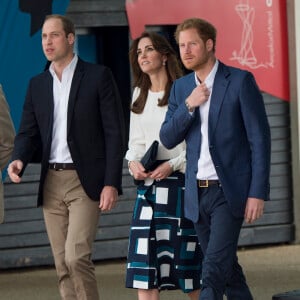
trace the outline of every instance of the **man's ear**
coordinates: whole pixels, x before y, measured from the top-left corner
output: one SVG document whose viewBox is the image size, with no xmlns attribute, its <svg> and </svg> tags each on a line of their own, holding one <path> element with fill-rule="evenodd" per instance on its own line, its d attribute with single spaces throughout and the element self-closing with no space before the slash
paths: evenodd
<svg viewBox="0 0 300 300">
<path fill-rule="evenodd" d="M 70 45 L 73 45 L 75 41 L 75 37 L 73 33 L 69 33 L 67 38 Z"/>
<path fill-rule="evenodd" d="M 206 42 L 206 49 L 209 51 L 213 51 L 214 45 L 213 40 L 212 39 L 208 39 Z"/>
</svg>

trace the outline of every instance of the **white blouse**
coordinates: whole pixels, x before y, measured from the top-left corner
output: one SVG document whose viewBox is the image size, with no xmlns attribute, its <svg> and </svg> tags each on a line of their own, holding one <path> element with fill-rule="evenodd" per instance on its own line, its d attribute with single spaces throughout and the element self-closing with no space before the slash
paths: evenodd
<svg viewBox="0 0 300 300">
<path fill-rule="evenodd" d="M 157 105 L 158 103 L 158 99 L 162 99 L 165 91 L 157 92 L 153 92 L 149 90 L 147 99 L 144 110 L 141 114 L 138 114 L 131 112 L 130 119 L 129 141 L 128 146 L 128 150 L 125 157 L 128 161 L 133 161 L 135 160 L 140 161 L 146 151 L 151 145 L 154 140 L 159 141 L 157 160 L 170 160 L 174 171 L 178 170 L 185 173 L 186 154 L 185 147 L 185 142 L 182 143 L 170 150 L 166 149 L 161 143 L 159 137 L 160 128 L 165 118 L 165 115 L 167 111 L 167 105 L 162 107 Z M 132 103 L 136 100 L 140 92 L 140 88 L 136 87 L 134 90 L 132 98 Z"/>
</svg>

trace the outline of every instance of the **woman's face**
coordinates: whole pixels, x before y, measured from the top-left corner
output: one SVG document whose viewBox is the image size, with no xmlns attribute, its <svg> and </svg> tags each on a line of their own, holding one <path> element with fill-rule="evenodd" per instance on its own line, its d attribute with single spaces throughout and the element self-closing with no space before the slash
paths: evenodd
<svg viewBox="0 0 300 300">
<path fill-rule="evenodd" d="M 145 37 L 140 40 L 138 44 L 137 51 L 138 63 L 142 71 L 143 72 L 149 75 L 157 73 L 163 69 L 164 67 L 163 63 L 166 61 L 166 57 L 165 57 L 156 50 L 155 49 L 152 42 L 150 38 L 146 37 Z"/>
</svg>

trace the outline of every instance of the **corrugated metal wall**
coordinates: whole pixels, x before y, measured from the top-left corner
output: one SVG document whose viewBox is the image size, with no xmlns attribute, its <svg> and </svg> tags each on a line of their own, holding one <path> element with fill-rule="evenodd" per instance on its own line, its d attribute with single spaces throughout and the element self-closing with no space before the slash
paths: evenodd
<svg viewBox="0 0 300 300">
<path fill-rule="evenodd" d="M 290 124 L 289 109 L 289 103 L 285 102 L 264 93 L 264 99 L 269 122 L 271 129 L 272 146 L 271 151 L 271 173 L 270 180 L 271 186 L 270 201 L 265 203 L 265 213 L 261 219 L 251 225 L 244 225 L 240 237 L 239 246 L 279 243 L 290 242 L 294 240 L 293 209 L 292 181 L 291 162 Z"/>
<path fill-rule="evenodd" d="M 271 192 L 271 201 L 267 202 L 264 216 L 254 224 L 243 226 L 240 237 L 239 246 L 246 246 L 292 242 L 294 238 L 291 173 L 290 131 L 289 104 L 268 95 L 263 95 L 271 128 L 272 140 Z M 20 184 L 12 184 L 7 180 L 5 184 L 5 223 L 0 225 L 0 269 L 30 266 L 53 265 L 53 260 L 46 232 L 41 209 L 35 207 L 40 167 L 36 165 L 29 165 Z M 127 257 L 127 242 L 135 194 L 135 188 L 132 179 L 127 170 L 127 165 L 124 160 L 123 177 L 123 189 L 124 193 L 115 209 L 109 213 L 105 213 L 100 217 L 98 230 L 93 253 L 93 259 L 98 260 Z"/>
<path fill-rule="evenodd" d="M 271 128 L 272 140 L 271 193 L 271 201 L 267 202 L 264 216 L 253 225 L 243 225 L 238 246 L 248 246 L 292 242 L 294 238 L 291 160 L 289 103 L 284 102 L 269 95 L 264 94 L 265 104 Z M 46 232 L 41 209 L 35 207 L 40 168 L 39 165 L 29 165 L 20 184 L 12 184 L 8 180 L 5 184 L 5 223 L 0 225 L 0 269 L 4 269 L 29 266 L 52 265 L 53 260 Z M 132 178 L 128 173 L 126 161 L 124 162 L 123 177 L 123 188 L 124 194 L 120 199 L 118 205 L 112 212 L 103 214 L 100 218 L 93 254 L 93 258 L 97 260 L 126 257 L 127 251 L 127 242 L 135 194 L 135 187 L 132 182 Z M 73 19 L 78 28 L 109 28 L 109 26 L 128 26 L 125 11 L 125 1 L 121 0 L 101 1 L 88 1 L 89 5 L 84 1 L 71 1 L 66 14 Z M 105 44 L 109 44 L 109 40 L 105 39 Z M 125 86 L 123 94 L 127 93 Z M 106 35 L 111 36 L 111 32 Z M 110 65 L 114 69 L 115 65 Z M 115 73 L 120 75 L 120 71 Z"/>
</svg>

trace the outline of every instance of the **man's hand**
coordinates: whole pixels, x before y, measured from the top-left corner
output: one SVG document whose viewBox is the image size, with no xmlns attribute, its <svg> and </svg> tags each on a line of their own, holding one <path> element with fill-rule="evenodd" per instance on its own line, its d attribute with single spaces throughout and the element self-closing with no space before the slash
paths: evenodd
<svg viewBox="0 0 300 300">
<path fill-rule="evenodd" d="M 115 207 L 118 197 L 118 192 L 116 188 L 112 186 L 104 186 L 104 187 L 101 193 L 100 198 L 99 209 L 100 207 L 101 211 L 108 211 Z"/>
<path fill-rule="evenodd" d="M 20 183 L 21 181 L 21 177 L 19 175 L 23 168 L 23 162 L 20 160 L 13 160 L 9 165 L 7 169 L 8 173 L 9 176 L 12 182 L 16 183 Z"/>
<path fill-rule="evenodd" d="M 201 84 L 195 88 L 186 100 L 191 108 L 199 107 L 201 105 L 207 101 L 209 97 L 210 93 L 210 92 L 205 83 L 203 83 Z"/>
<path fill-rule="evenodd" d="M 256 198 L 248 198 L 247 201 L 246 205 L 244 218 L 246 223 L 252 223 L 258 219 L 263 215 L 264 205 L 264 200 Z"/>
</svg>

